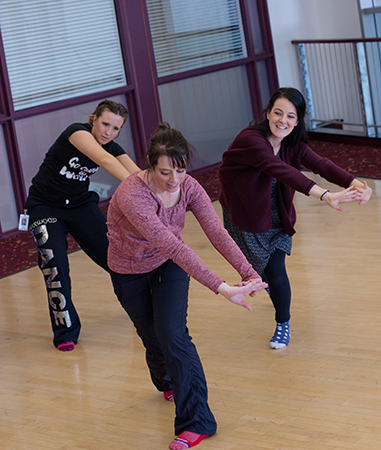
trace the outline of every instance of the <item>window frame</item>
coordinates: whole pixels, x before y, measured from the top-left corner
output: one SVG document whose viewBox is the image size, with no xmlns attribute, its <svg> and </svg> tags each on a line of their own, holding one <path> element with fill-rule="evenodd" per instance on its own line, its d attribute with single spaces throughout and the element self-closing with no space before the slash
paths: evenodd
<svg viewBox="0 0 381 450">
<path fill-rule="evenodd" d="M 16 204 L 18 212 L 23 212 L 25 200 L 27 195 L 22 174 L 19 150 L 15 128 L 15 122 L 20 119 L 67 108 L 74 108 L 79 105 L 95 100 L 100 100 L 115 95 L 124 95 L 130 115 L 131 126 L 137 163 L 142 165 L 150 137 L 161 120 L 160 106 L 157 89 L 160 84 L 192 77 L 242 65 L 246 67 L 249 83 L 251 101 L 254 115 L 258 115 L 263 109 L 257 69 L 257 63 L 265 61 L 270 91 L 279 88 L 267 4 L 267 0 L 240 0 L 240 5 L 248 55 L 246 58 L 158 78 L 155 69 L 153 48 L 150 34 L 147 7 L 144 0 L 129 0 L 127 7 L 125 0 L 114 0 L 115 9 L 127 83 L 123 87 L 38 106 L 24 110 L 14 111 L 2 39 L 0 29 L 0 124 L 4 129 L 4 133 Z M 250 25 L 249 9 L 248 2 L 256 1 L 262 38 L 263 52 L 256 54 L 254 50 L 254 37 Z M 3 233 L 1 238 L 18 233 L 16 229 Z"/>
</svg>

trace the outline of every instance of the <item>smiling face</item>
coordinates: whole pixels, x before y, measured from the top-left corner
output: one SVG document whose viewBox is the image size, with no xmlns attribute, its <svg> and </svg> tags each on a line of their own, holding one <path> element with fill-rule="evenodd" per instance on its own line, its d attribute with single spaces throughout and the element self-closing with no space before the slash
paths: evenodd
<svg viewBox="0 0 381 450">
<path fill-rule="evenodd" d="M 267 112 L 267 118 L 269 121 L 269 125 L 271 133 L 269 140 L 273 140 L 280 141 L 290 134 L 298 124 L 298 120 L 297 111 L 294 105 L 288 99 L 284 98 L 278 98 L 275 102 L 273 108 Z"/>
<path fill-rule="evenodd" d="M 93 123 L 92 133 L 96 140 L 100 145 L 104 145 L 114 139 L 118 134 L 124 123 L 124 118 L 105 109 L 100 116 L 94 118 Z"/>
<path fill-rule="evenodd" d="M 154 189 L 156 193 L 166 192 L 173 193 L 178 191 L 183 180 L 186 174 L 186 168 L 174 167 L 173 166 L 171 159 L 166 156 L 161 156 L 158 158 L 158 162 L 154 169 L 150 173 L 150 177 L 152 181 Z"/>
</svg>

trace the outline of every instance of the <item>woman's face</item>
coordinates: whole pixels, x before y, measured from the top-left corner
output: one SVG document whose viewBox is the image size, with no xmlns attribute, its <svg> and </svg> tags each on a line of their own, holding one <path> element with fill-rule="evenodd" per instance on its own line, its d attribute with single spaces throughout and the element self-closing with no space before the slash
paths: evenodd
<svg viewBox="0 0 381 450">
<path fill-rule="evenodd" d="M 107 110 L 104 110 L 101 116 L 97 117 L 93 120 L 93 124 L 92 133 L 96 140 L 100 145 L 104 145 L 114 139 L 118 134 L 124 123 L 124 118 Z"/>
<path fill-rule="evenodd" d="M 281 140 L 291 133 L 299 121 L 298 122 L 297 112 L 295 107 L 288 99 L 284 98 L 278 98 L 275 102 L 270 112 L 267 112 L 267 117 L 269 121 L 269 125 L 271 132 L 272 136 L 276 138 Z"/>
<path fill-rule="evenodd" d="M 166 191 L 172 193 L 177 191 L 186 174 L 186 169 L 178 167 L 173 167 L 171 159 L 166 156 L 162 156 L 158 158 L 158 162 L 154 169 L 150 174 L 151 179 L 154 185 L 156 192 L 161 192 Z"/>
</svg>

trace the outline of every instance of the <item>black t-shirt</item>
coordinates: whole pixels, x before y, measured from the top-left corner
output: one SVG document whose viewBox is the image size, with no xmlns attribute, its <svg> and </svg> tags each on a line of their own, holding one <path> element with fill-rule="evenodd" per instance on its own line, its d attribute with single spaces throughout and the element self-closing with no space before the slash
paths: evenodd
<svg viewBox="0 0 381 450">
<path fill-rule="evenodd" d="M 88 190 L 91 176 L 98 171 L 99 166 L 69 142 L 69 137 L 77 131 L 82 130 L 87 131 L 91 133 L 91 124 L 74 123 L 64 130 L 47 152 L 38 172 L 32 180 L 32 185 L 29 191 L 30 196 L 36 197 L 40 200 L 56 206 L 73 206 L 87 200 L 89 196 Z M 107 152 L 116 157 L 125 153 L 122 147 L 111 140 L 110 142 L 102 146 Z"/>
</svg>

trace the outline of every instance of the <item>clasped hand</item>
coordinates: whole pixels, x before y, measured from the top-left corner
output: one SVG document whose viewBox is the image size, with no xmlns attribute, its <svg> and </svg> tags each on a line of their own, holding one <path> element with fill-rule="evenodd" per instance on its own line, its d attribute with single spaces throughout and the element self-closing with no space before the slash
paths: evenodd
<svg viewBox="0 0 381 450">
<path fill-rule="evenodd" d="M 359 195 L 357 199 L 361 201 L 359 201 L 359 205 L 361 205 L 366 204 L 369 200 L 372 194 L 372 190 L 367 184 L 365 180 L 363 183 L 364 184 L 364 188 L 356 187 L 356 191 L 357 191 Z"/>
<path fill-rule="evenodd" d="M 357 187 L 351 186 L 341 191 L 333 193 L 328 193 L 323 197 L 327 204 L 332 208 L 339 211 L 343 212 L 343 208 L 339 204 L 348 202 L 359 201 L 359 205 L 362 205 L 368 202 L 372 194 L 372 190 L 367 184 L 364 180 L 364 188 Z"/>
<path fill-rule="evenodd" d="M 267 283 L 263 282 L 260 278 L 256 278 L 252 280 L 243 281 L 233 286 L 231 286 L 224 282 L 218 287 L 218 292 L 230 301 L 251 311 L 252 309 L 248 303 L 244 301 L 244 298 L 249 295 L 253 297 L 259 292 L 267 287 Z"/>
</svg>

